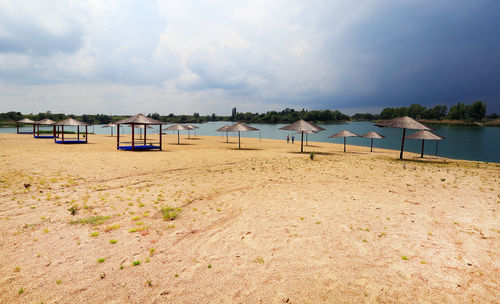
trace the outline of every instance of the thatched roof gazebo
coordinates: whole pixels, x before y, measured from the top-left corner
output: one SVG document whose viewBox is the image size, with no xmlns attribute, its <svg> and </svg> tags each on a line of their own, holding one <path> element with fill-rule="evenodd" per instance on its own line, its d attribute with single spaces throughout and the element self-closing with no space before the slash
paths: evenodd
<svg viewBox="0 0 500 304">
<path fill-rule="evenodd" d="M 226 132 L 238 132 L 238 149 L 241 149 L 240 134 L 242 132 L 254 131 L 258 131 L 259 129 L 246 125 L 240 122 L 239 122 L 229 126 L 226 130 Z"/>
<path fill-rule="evenodd" d="M 84 144 L 88 143 L 88 124 L 73 118 L 68 118 L 57 123 L 54 125 L 61 126 L 61 139 L 59 140 L 54 139 L 54 142 L 58 144 Z M 76 138 L 72 138 L 64 137 L 64 126 L 75 126 L 77 127 Z M 84 136 L 85 140 L 80 140 L 80 126 L 85 126 L 85 134 Z"/>
<path fill-rule="evenodd" d="M 192 124 L 185 124 L 185 126 L 191 128 L 191 130 L 194 130 L 195 134 L 194 134 L 196 137 L 196 129 L 198 129 L 200 128 Z M 188 130 L 188 138 L 190 138 L 190 130 Z"/>
<path fill-rule="evenodd" d="M 400 117 L 393 119 L 376 123 L 375 126 L 382 127 L 401 128 L 403 129 L 401 149 L 400 155 L 400 159 L 404 158 L 403 157 L 404 146 L 404 142 L 406 134 L 406 129 L 423 130 L 432 130 L 432 129 L 423 124 L 418 122 L 412 118 L 407 116 L 403 116 L 405 117 Z"/>
<path fill-rule="evenodd" d="M 332 138 L 339 138 L 343 137 L 344 139 L 344 152 L 346 152 L 346 137 L 358 137 L 360 136 L 347 130 L 343 130 L 343 131 L 336 133 L 327 137 Z"/>
<path fill-rule="evenodd" d="M 140 113 L 131 117 L 115 122 L 117 129 L 117 150 L 132 151 L 136 151 L 153 150 L 157 149 L 161 151 L 162 149 L 162 128 L 163 122 L 150 118 Z M 147 126 L 151 125 L 159 125 L 159 141 L 157 142 L 147 140 Z M 120 125 L 126 124 L 131 126 L 131 142 L 120 142 Z M 135 141 L 135 127 L 139 127 L 137 126 L 142 126 L 144 131 L 144 135 L 142 140 L 142 144 L 137 145 Z M 122 144 L 131 144 L 129 145 L 120 145 Z"/>
<path fill-rule="evenodd" d="M 299 131 L 301 134 L 301 152 L 303 152 L 303 146 L 304 132 L 318 132 L 325 129 L 307 122 L 302 119 L 290 125 L 285 126 L 278 129 L 284 130 Z"/>
<path fill-rule="evenodd" d="M 165 131 L 169 131 L 169 130 L 173 131 L 177 131 L 178 135 L 178 144 L 180 144 L 180 131 L 189 131 L 193 129 L 191 128 L 181 124 L 177 123 L 173 125 L 164 129 Z"/>
<path fill-rule="evenodd" d="M 436 150 L 435 154 L 437 157 L 438 142 L 441 140 L 445 139 L 445 138 L 438 135 L 432 133 L 432 132 L 425 130 L 421 130 L 406 136 L 406 139 L 413 139 L 422 140 L 421 156 L 419 157 L 423 158 L 424 154 L 424 141 L 427 140 L 432 140 L 436 141 Z"/>
<path fill-rule="evenodd" d="M 229 128 L 229 125 L 224 125 L 224 126 L 214 131 L 218 132 L 222 132 L 220 133 L 226 132 L 226 143 L 228 143 L 228 133 L 227 129 Z"/>
<path fill-rule="evenodd" d="M 36 120 L 33 124 L 33 130 L 34 138 L 43 139 L 50 139 L 55 138 L 59 136 L 59 130 L 57 130 L 57 135 L 56 132 L 56 128 L 55 121 L 54 121 L 48 118 L 37 121 Z M 40 128 L 41 124 L 43 126 L 52 126 L 52 135 L 40 135 Z"/>
<path fill-rule="evenodd" d="M 381 139 L 385 138 L 385 136 L 373 131 L 371 131 L 361 136 L 361 137 L 366 138 L 370 138 L 371 140 L 371 146 L 370 152 L 373 152 L 373 139 Z"/>
<path fill-rule="evenodd" d="M 36 122 L 28 118 L 23 118 L 23 119 L 16 121 L 16 126 L 17 134 L 34 134 L 34 124 Z M 20 131 L 19 128 L 21 124 L 30 124 L 33 125 L 33 130 L 33 131 Z"/>
</svg>

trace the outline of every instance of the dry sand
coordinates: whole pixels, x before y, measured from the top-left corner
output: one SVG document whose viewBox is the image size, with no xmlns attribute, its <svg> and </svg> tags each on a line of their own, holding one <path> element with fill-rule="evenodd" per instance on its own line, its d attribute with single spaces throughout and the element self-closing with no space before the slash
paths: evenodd
<svg viewBox="0 0 500 304">
<path fill-rule="evenodd" d="M 298 154 L 300 142 L 293 145 L 280 141 L 243 138 L 241 152 L 219 136 L 182 139 L 183 145 L 175 145 L 176 135 L 164 136 L 164 152 L 117 152 L 114 137 L 91 135 L 88 145 L 55 145 L 52 140 L 36 140 L 28 135 L 0 134 L 0 302 L 49 303 L 168 303 L 416 303 L 492 303 L 500 301 L 500 222 L 497 215 L 500 208 L 500 165 L 429 157 L 422 161 L 413 154 L 405 153 L 409 160 L 397 161 L 398 152 L 378 149 L 371 154 L 366 147 L 348 146 L 346 154 L 338 144 L 312 143 L 305 151 L 317 151 L 313 162 L 307 154 Z M 180 215 L 173 221 L 163 219 L 160 208 L 165 206 L 182 208 Z M 78 205 L 78 213 L 73 217 L 67 209 Z"/>
</svg>

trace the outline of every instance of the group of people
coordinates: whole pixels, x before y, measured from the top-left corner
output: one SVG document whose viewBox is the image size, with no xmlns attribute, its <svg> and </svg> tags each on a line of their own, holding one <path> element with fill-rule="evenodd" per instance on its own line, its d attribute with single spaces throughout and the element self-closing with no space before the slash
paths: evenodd
<svg viewBox="0 0 500 304">
<path fill-rule="evenodd" d="M 291 140 L 292 145 L 293 144 L 295 140 L 295 137 L 292 133 Z M 286 138 L 287 139 L 287 143 L 290 143 L 290 137 L 288 134 Z"/>
</svg>

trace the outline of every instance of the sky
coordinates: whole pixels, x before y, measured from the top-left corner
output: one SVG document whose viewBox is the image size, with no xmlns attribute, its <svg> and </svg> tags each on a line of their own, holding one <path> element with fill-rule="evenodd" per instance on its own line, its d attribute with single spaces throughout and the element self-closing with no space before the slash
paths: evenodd
<svg viewBox="0 0 500 304">
<path fill-rule="evenodd" d="M 347 114 L 362 113 L 379 113 L 384 107 L 405 106 L 416 103 L 431 107 L 439 104 L 450 105 L 460 102 L 471 103 L 477 100 L 486 101 L 488 113 L 500 112 L 500 0 L 372 0 L 208 1 L 152 1 L 146 0 L 128 1 L 0 0 L 0 112 L 17 111 L 28 113 L 47 112 L 73 114 L 115 114 L 158 113 L 162 115 L 191 113 L 229 115 L 233 106 L 240 112 L 264 112 L 288 108 L 301 109 L 337 109 Z"/>
</svg>

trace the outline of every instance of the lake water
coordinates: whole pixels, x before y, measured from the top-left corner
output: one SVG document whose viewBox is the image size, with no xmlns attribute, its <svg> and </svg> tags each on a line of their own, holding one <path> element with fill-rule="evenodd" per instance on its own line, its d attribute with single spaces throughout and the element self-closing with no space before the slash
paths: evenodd
<svg viewBox="0 0 500 304">
<path fill-rule="evenodd" d="M 490 127 L 458 127 L 439 125 L 431 125 L 435 130 L 431 132 L 447 138 L 439 142 L 438 155 L 451 158 L 500 163 L 500 128 Z M 327 130 L 314 134 L 308 134 L 309 141 L 343 143 L 343 138 L 328 138 L 328 136 L 345 129 L 360 135 L 374 130 L 387 138 L 374 140 L 374 149 L 381 148 L 400 150 L 402 129 L 390 128 L 380 128 L 375 126 L 370 122 L 348 122 L 345 123 L 320 125 Z M 261 130 L 254 132 L 241 132 L 242 137 L 277 139 L 286 140 L 287 133 L 291 136 L 294 132 L 279 130 L 284 124 L 248 124 Z M 221 136 L 215 130 L 231 122 L 209 122 L 202 124 L 194 124 L 200 128 L 195 131 L 197 135 Z M 405 140 L 405 151 L 420 153 L 421 149 L 421 140 Z M 362 138 L 346 138 L 348 145 L 366 146 L 370 147 L 370 139 Z M 425 155 L 435 155 L 435 141 L 425 141 Z M 93 131 L 97 134 L 110 134 L 110 128 L 103 128 L 99 125 L 89 127 L 89 132 Z M 0 133 L 16 133 L 16 128 L 0 128 Z M 130 126 L 122 129 L 121 134 L 130 134 Z M 154 125 L 153 129 L 148 129 L 148 134 L 158 132 L 158 127 Z M 296 134 L 296 144 L 300 144 L 300 134 Z M 31 131 L 31 127 L 20 128 L 26 131 Z M 407 130 L 407 135 L 412 134 L 415 130 Z M 229 133 L 230 137 L 236 135 L 236 133 Z M 116 128 L 113 128 L 113 133 L 116 134 Z M 167 134 L 174 134 L 170 130 Z M 306 147 L 306 151 L 312 149 Z M 72 130 L 68 127 L 64 129 Z"/>
</svg>

